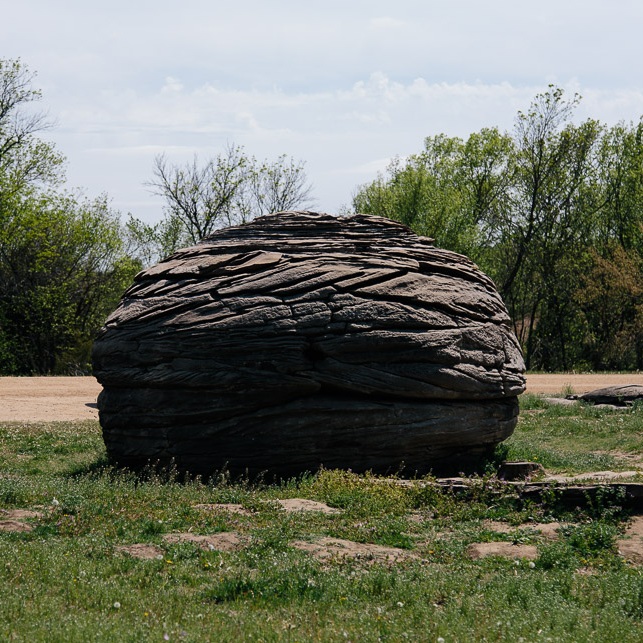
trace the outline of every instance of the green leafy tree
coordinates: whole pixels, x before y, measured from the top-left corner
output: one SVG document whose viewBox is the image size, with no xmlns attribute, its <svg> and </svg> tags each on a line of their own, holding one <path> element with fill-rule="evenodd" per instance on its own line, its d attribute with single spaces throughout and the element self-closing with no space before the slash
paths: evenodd
<svg viewBox="0 0 643 643">
<path fill-rule="evenodd" d="M 37 134 L 51 126 L 43 113 L 35 110 L 32 105 L 41 99 L 40 91 L 32 87 L 34 76 L 19 60 L 0 60 L 0 213 L 4 207 L 3 202 L 12 196 L 36 184 L 53 184 L 61 181 L 63 158 L 52 145 L 37 138 Z"/>
<path fill-rule="evenodd" d="M 593 249 L 586 259 L 580 285 L 575 294 L 576 301 L 583 313 L 585 325 L 583 339 L 583 349 L 589 367 L 595 370 L 625 369 L 643 370 L 643 256 L 638 252 L 614 243 L 608 251 L 600 254 Z"/>
<path fill-rule="evenodd" d="M 14 205 L 10 219 L 0 233 L 0 372 L 7 374 L 44 374 L 88 371 L 92 339 L 141 265 L 125 255 L 119 219 L 115 213 L 110 212 L 105 198 L 89 201 L 79 201 L 69 196 L 42 193 L 21 200 Z"/>
<path fill-rule="evenodd" d="M 585 196 L 585 185 L 593 181 L 595 150 L 602 128 L 594 121 L 587 121 L 578 127 L 568 122 L 580 97 L 566 101 L 561 89 L 551 87 L 547 92 L 537 95 L 528 112 L 518 114 L 515 138 L 516 146 L 515 167 L 506 214 L 499 222 L 495 278 L 516 324 L 516 329 L 525 349 L 525 360 L 528 368 L 546 363 L 552 368 L 567 370 L 570 366 L 569 348 L 578 338 L 570 334 L 573 324 L 569 323 L 574 315 L 572 291 L 578 281 L 576 257 L 582 256 L 595 216 L 594 205 Z"/>
<path fill-rule="evenodd" d="M 492 228 L 488 223 L 496 220 L 503 201 L 511 156 L 512 140 L 495 129 L 484 129 L 479 133 L 471 135 L 467 141 L 442 135 L 426 138 L 422 152 L 403 161 L 397 158 L 392 161 L 385 174 L 381 174 L 372 183 L 361 186 L 353 197 L 353 211 L 381 215 L 401 222 L 421 234 L 435 239 L 438 245 L 469 255 L 477 261 L 484 262 Z"/>
<path fill-rule="evenodd" d="M 90 202 L 59 191 L 64 179 L 62 171 L 63 158 L 52 145 L 39 139 L 38 133 L 50 126 L 43 114 L 34 110 L 34 103 L 40 99 L 40 92 L 32 87 L 34 76 L 20 61 L 0 60 L 0 374 L 40 374 L 78 372 L 88 369 L 90 348 L 93 337 L 140 265 L 127 256 L 118 215 L 110 210 L 105 196 Z"/>
</svg>

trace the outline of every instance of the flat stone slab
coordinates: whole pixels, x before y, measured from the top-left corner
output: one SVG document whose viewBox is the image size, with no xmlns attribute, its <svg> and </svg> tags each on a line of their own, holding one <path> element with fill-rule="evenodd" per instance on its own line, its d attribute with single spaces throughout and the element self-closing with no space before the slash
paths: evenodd
<svg viewBox="0 0 643 643">
<path fill-rule="evenodd" d="M 187 532 L 182 533 L 168 533 L 163 536 L 163 541 L 170 544 L 183 543 L 190 543 L 195 545 L 201 549 L 208 551 L 216 551 L 231 552 L 236 551 L 242 548 L 244 544 L 243 538 L 235 532 L 224 532 L 208 535 L 200 535 Z"/>
<path fill-rule="evenodd" d="M 142 543 L 136 543 L 129 545 L 118 545 L 115 549 L 118 553 L 122 553 L 141 560 L 159 560 L 163 558 L 164 554 L 163 550 L 159 547 L 155 545 Z"/>
<path fill-rule="evenodd" d="M 290 513 L 307 512 L 317 512 L 325 514 L 338 514 L 342 512 L 339 509 L 333 508 L 324 503 L 307 499 L 297 498 L 293 498 L 289 499 L 284 499 L 276 500 L 285 511 Z"/>
<path fill-rule="evenodd" d="M 33 525 L 23 522 L 19 520 L 9 519 L 0 519 L 0 531 L 18 533 L 27 533 L 33 531 Z"/>
<path fill-rule="evenodd" d="M 323 537 L 313 542 L 301 541 L 294 541 L 290 543 L 292 547 L 299 549 L 308 553 L 318 560 L 325 562 L 348 559 L 357 560 L 368 563 L 394 563 L 418 558 L 416 554 L 403 549 L 367 543 L 359 543 L 343 539 L 327 537 Z"/>
<path fill-rule="evenodd" d="M 523 559 L 532 561 L 537 559 L 538 555 L 537 546 L 516 544 L 505 542 L 487 542 L 485 543 L 473 543 L 468 546 L 467 551 L 468 556 L 473 559 L 478 559 L 490 556 L 497 556 L 517 560 Z"/>
<path fill-rule="evenodd" d="M 633 385 L 614 386 L 597 389 L 583 394 L 576 398 L 580 400 L 595 405 L 627 406 L 638 400 L 643 400 L 643 386 L 631 384 Z"/>
</svg>

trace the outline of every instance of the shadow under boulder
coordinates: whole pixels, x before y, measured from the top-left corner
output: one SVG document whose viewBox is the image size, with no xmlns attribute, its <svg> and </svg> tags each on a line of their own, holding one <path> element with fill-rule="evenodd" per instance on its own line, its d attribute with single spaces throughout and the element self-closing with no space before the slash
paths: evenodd
<svg viewBox="0 0 643 643">
<path fill-rule="evenodd" d="M 524 363 L 504 305 L 492 282 L 466 257 L 438 248 L 394 221 L 367 215 L 339 217 L 308 212 L 289 212 L 266 216 L 242 226 L 220 230 L 194 247 L 183 249 L 138 275 L 101 331 L 93 347 L 94 374 L 104 387 L 97 404 L 109 457 L 122 466 L 139 467 L 151 462 L 174 463 L 180 469 L 205 476 L 226 467 L 233 473 L 293 475 L 323 467 L 387 473 L 403 467 L 406 474 L 461 470 L 513 433 L 518 413 L 517 397 L 525 388 Z"/>
</svg>

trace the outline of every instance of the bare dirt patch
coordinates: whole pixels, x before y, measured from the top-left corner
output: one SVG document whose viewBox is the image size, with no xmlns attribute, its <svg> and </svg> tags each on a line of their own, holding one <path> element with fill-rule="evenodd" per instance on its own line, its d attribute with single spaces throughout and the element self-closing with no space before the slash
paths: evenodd
<svg viewBox="0 0 643 643">
<path fill-rule="evenodd" d="M 617 541 L 617 547 L 621 555 L 628 561 L 634 564 L 639 565 L 643 564 L 643 516 L 635 516 L 626 530 L 623 538 Z"/>
<path fill-rule="evenodd" d="M 163 550 L 159 547 L 155 545 L 140 543 L 129 545 L 121 545 L 116 547 L 116 552 L 128 554 L 131 557 L 143 560 L 157 560 L 163 558 Z"/>
<path fill-rule="evenodd" d="M 642 470 L 631 470 L 618 472 L 610 471 L 606 471 L 588 472 L 570 476 L 563 474 L 555 474 L 546 476 L 543 481 L 546 482 L 556 482 L 566 484 L 594 481 L 598 483 L 606 483 L 618 480 L 632 478 L 642 474 Z"/>
<path fill-rule="evenodd" d="M 34 525 L 24 520 L 42 518 L 44 513 L 35 510 L 17 509 L 0 509 L 0 531 L 4 532 L 21 533 L 28 533 L 34 530 Z"/>
<path fill-rule="evenodd" d="M 102 388 L 94 377 L 0 377 L 0 421 L 34 422 L 45 421 L 65 421 L 97 419 L 96 399 Z"/>
<path fill-rule="evenodd" d="M 523 559 L 530 560 L 535 560 L 538 556 L 537 546 L 531 545 L 515 544 L 507 542 L 488 542 L 486 543 L 473 543 L 468 546 L 467 551 L 467 555 L 474 560 L 490 556 L 497 556 L 517 560 Z"/>
<path fill-rule="evenodd" d="M 2 519 L 0 522 L 0 531 L 6 532 L 17 533 L 27 533 L 33 531 L 33 525 L 18 520 L 8 519 Z"/>
<path fill-rule="evenodd" d="M 582 394 L 593 390 L 610 386 L 643 385 L 643 374 L 610 374 L 527 374 L 527 385 L 526 392 L 547 395 L 558 394 L 569 388 L 575 394 Z"/>
<path fill-rule="evenodd" d="M 34 510 L 18 509 L 0 509 L 0 519 L 10 519 L 19 520 L 37 518 L 42 518 L 44 514 L 42 512 Z"/>
<path fill-rule="evenodd" d="M 385 563 L 389 564 L 411 559 L 417 559 L 417 555 L 402 549 L 374 544 L 360 543 L 336 538 L 324 537 L 314 542 L 296 541 L 290 543 L 293 547 L 309 553 L 318 560 L 324 562 L 347 559 L 357 560 L 368 563 Z"/>
<path fill-rule="evenodd" d="M 319 512 L 325 514 L 336 514 L 340 513 L 340 509 L 333 508 L 324 503 L 307 499 L 295 498 L 283 499 L 277 501 L 285 511 L 290 513 L 303 512 Z"/>
<path fill-rule="evenodd" d="M 527 523 L 516 526 L 509 525 L 508 523 L 489 520 L 485 520 L 482 524 L 485 529 L 497 533 L 510 535 L 514 534 L 518 531 L 525 532 L 535 532 L 545 538 L 550 540 L 554 540 L 558 539 L 560 529 L 568 525 L 559 522 L 543 523 Z"/>
<path fill-rule="evenodd" d="M 235 532 L 225 532 L 209 535 L 200 535 L 187 532 L 182 533 L 170 533 L 163 536 L 164 541 L 171 544 L 182 543 L 192 543 L 204 550 L 230 552 L 237 551 L 243 547 L 244 542 L 240 535 Z"/>
<path fill-rule="evenodd" d="M 219 512 L 224 512 L 246 516 L 250 516 L 255 513 L 239 504 L 231 503 L 211 503 L 209 504 L 198 504 L 193 506 L 193 508 L 204 511 Z"/>
<path fill-rule="evenodd" d="M 288 513 L 305 512 L 319 512 L 325 514 L 335 514 L 340 513 L 340 510 L 331 507 L 324 503 L 307 499 L 299 498 L 291 498 L 289 499 L 280 499 L 275 501 L 278 505 Z M 212 504 L 202 504 L 194 505 L 195 509 L 210 511 L 220 511 L 248 516 L 253 515 L 254 512 L 244 507 L 240 504 L 228 503 L 216 503 Z"/>
</svg>

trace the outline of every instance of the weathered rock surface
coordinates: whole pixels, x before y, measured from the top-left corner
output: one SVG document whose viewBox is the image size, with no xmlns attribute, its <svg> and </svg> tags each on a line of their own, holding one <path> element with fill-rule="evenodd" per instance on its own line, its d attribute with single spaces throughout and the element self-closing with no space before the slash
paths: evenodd
<svg viewBox="0 0 643 643">
<path fill-rule="evenodd" d="M 341 218 L 307 212 L 270 215 L 243 226 L 221 230 L 199 244 L 180 251 L 138 275 L 97 338 L 93 349 L 94 373 L 104 388 L 97 403 L 109 456 L 124 466 L 140 466 L 149 461 L 174 462 L 180 467 L 205 475 L 227 466 L 232 472 L 295 474 L 323 466 L 387 472 L 404 464 L 406 473 L 463 467 L 468 459 L 491 448 L 512 433 L 518 414 L 517 397 L 525 388 L 523 360 L 504 305 L 490 279 L 465 257 L 437 248 L 398 223 L 365 214 Z"/>
<path fill-rule="evenodd" d="M 609 404 L 617 406 L 625 406 L 633 403 L 638 400 L 643 400 L 643 386 L 635 385 L 619 386 L 607 387 L 591 391 L 577 397 L 577 399 L 592 404 Z"/>
</svg>

